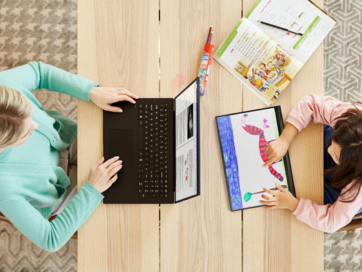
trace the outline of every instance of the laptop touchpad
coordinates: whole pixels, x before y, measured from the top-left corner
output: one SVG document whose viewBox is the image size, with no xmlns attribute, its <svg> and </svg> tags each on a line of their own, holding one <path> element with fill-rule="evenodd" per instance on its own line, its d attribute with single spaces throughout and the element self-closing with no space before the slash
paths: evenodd
<svg viewBox="0 0 362 272">
<path fill-rule="evenodd" d="M 133 149 L 132 138 L 132 130 L 122 129 L 114 129 L 109 131 L 109 144 L 110 148 L 109 152 L 110 158 L 112 158 L 116 156 L 119 156 L 122 161 L 122 165 L 127 166 L 131 166 L 132 164 L 132 153 Z"/>
</svg>

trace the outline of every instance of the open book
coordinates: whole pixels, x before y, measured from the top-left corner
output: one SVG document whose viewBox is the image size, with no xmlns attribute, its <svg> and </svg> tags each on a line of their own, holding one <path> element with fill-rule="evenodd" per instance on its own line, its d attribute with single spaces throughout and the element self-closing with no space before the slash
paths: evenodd
<svg viewBox="0 0 362 272">
<path fill-rule="evenodd" d="M 213 57 L 237 78 L 263 101 L 267 105 L 274 103 L 297 73 L 310 57 L 337 22 L 308 0 L 259 0 L 245 17 L 241 19 L 216 52 Z M 278 26 L 303 35 L 298 35 L 270 26 L 262 24 L 259 21 Z"/>
</svg>

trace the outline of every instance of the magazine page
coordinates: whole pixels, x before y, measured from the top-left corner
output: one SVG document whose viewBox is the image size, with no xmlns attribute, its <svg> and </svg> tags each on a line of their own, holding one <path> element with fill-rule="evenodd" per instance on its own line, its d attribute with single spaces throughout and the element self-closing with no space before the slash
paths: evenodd
<svg viewBox="0 0 362 272">
<path fill-rule="evenodd" d="M 271 104 L 278 98 L 303 65 L 298 59 L 291 55 L 261 30 L 244 17 L 237 25 L 217 51 L 214 58 L 218 61 L 237 77 L 241 81 L 256 93 L 262 96 Z"/>
<path fill-rule="evenodd" d="M 334 26 L 336 22 L 311 2 L 307 0 L 259 0 L 245 17 L 267 34 L 274 40 L 281 45 L 291 54 L 304 63 L 308 62 L 307 61 Z M 290 32 L 262 24 L 257 21 L 262 21 L 274 25 L 290 30 L 290 31 L 303 34 L 302 36 L 290 33 Z"/>
</svg>

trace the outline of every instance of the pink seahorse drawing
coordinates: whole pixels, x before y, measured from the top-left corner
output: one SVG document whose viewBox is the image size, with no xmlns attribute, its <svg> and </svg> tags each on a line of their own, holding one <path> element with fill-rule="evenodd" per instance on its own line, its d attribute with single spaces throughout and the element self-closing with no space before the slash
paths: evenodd
<svg viewBox="0 0 362 272">
<path fill-rule="evenodd" d="M 264 163 L 268 161 L 266 149 L 269 143 L 275 140 L 267 141 L 266 141 L 264 133 L 264 130 L 261 129 L 257 127 L 250 125 L 245 124 L 245 120 L 248 115 L 244 114 L 241 119 L 241 124 L 242 126 L 245 131 L 252 135 L 259 135 L 259 150 L 261 158 L 262 159 Z M 273 168 L 272 164 L 271 163 L 268 167 L 268 168 L 271 174 L 280 181 L 282 182 L 284 180 L 283 176 L 279 173 Z M 266 124 L 266 119 L 263 120 L 264 124 Z M 266 129 L 268 126 L 263 125 Z M 277 163 L 279 162 L 275 162 L 273 164 Z M 278 161 L 281 162 L 282 160 Z"/>
</svg>

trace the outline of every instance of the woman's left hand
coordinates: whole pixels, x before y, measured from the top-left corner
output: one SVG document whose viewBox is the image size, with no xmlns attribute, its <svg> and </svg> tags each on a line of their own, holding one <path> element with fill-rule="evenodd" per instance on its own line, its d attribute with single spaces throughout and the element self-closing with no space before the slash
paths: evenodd
<svg viewBox="0 0 362 272">
<path fill-rule="evenodd" d="M 127 101 L 133 104 L 137 103 L 133 100 L 140 98 L 136 95 L 123 88 L 118 88 L 98 87 L 94 87 L 91 91 L 90 96 L 90 100 L 99 107 L 105 110 L 113 112 L 123 112 L 122 108 L 111 106 L 112 103 L 115 103 L 121 101 Z"/>
<path fill-rule="evenodd" d="M 273 196 L 270 196 L 262 195 L 262 198 L 269 201 L 266 201 L 260 200 L 260 203 L 265 204 L 264 208 L 269 209 L 267 210 L 280 209 L 288 209 L 293 212 L 294 212 L 297 207 L 299 203 L 299 200 L 292 195 L 288 190 L 284 188 L 278 183 L 275 183 L 276 186 L 279 191 L 270 190 L 266 188 L 263 188 L 263 190 Z"/>
</svg>

